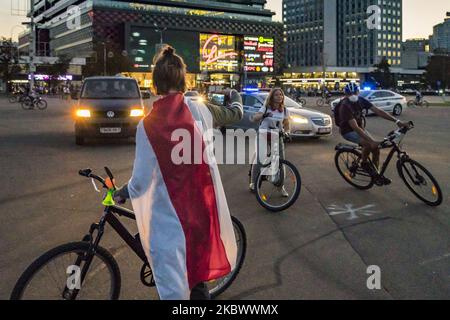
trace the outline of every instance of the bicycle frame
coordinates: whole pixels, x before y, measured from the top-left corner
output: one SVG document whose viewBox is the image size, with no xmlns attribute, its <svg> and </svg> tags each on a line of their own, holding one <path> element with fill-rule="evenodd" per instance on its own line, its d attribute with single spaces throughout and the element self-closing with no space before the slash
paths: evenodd
<svg viewBox="0 0 450 320">
<path fill-rule="evenodd" d="M 391 150 L 388 155 L 384 162 L 380 172 L 380 175 L 383 176 L 387 169 L 395 153 L 397 153 L 399 160 L 401 154 L 404 153 L 399 147 L 397 144 L 393 143 L 394 144 L 390 147 L 391 149 Z"/>
<path fill-rule="evenodd" d="M 123 216 L 132 220 L 136 220 L 134 212 L 125 208 L 117 206 L 109 206 L 105 208 L 104 213 L 99 223 L 92 224 L 90 228 L 89 234 L 84 237 L 82 241 L 91 241 L 94 246 L 98 246 L 99 243 L 103 235 L 105 225 L 107 222 L 122 239 L 133 251 L 144 263 L 147 263 L 147 259 L 139 239 L 136 239 L 119 220 L 114 214 L 118 214 L 119 216 Z M 92 241 L 92 236 L 95 230 L 98 230 L 97 236 L 93 242 Z"/>
</svg>

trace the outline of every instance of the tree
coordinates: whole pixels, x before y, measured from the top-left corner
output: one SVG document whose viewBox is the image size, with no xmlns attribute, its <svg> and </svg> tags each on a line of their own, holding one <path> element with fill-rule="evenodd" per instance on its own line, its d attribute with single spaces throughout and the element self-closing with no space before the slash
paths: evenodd
<svg viewBox="0 0 450 320">
<path fill-rule="evenodd" d="M 8 39 L 3 37 L 0 40 L 0 78 L 6 83 L 13 79 L 15 75 L 19 74 L 21 70 L 18 59 L 18 48 L 12 41 L 12 39 Z"/>
<path fill-rule="evenodd" d="M 370 75 L 381 85 L 382 88 L 389 88 L 393 87 L 394 81 L 390 68 L 391 67 L 386 57 L 383 57 L 381 61 L 373 66 L 377 69 Z"/>
<path fill-rule="evenodd" d="M 425 78 L 427 82 L 432 88 L 439 89 L 444 89 L 450 87 L 450 56 L 442 55 L 436 55 L 432 56 L 426 69 Z M 440 82 L 440 86 L 438 86 L 438 82 Z"/>
<path fill-rule="evenodd" d="M 104 56 L 106 52 L 106 75 L 114 75 L 122 72 L 131 71 L 132 67 L 132 63 L 128 56 L 123 54 L 123 51 L 110 45 L 110 43 L 106 43 L 105 46 L 101 43 L 94 44 L 94 49 L 91 57 L 87 59 L 85 67 L 83 65 L 82 73 L 84 77 L 104 75 Z"/>
</svg>

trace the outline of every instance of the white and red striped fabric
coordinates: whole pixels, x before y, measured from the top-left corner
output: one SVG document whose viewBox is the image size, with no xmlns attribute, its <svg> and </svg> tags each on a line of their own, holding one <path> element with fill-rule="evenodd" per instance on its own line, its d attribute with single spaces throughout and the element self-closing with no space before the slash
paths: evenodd
<svg viewBox="0 0 450 320">
<path fill-rule="evenodd" d="M 208 157 L 208 163 L 194 164 L 194 153 L 191 163 L 175 164 L 172 160 L 172 150 L 180 141 L 172 141 L 172 133 L 178 129 L 183 129 L 190 133 L 193 151 L 195 138 L 201 141 L 202 158 L 206 148 L 212 144 L 212 137 L 204 136 L 203 131 L 212 128 L 212 115 L 203 104 L 186 98 L 181 94 L 171 94 L 155 102 L 151 113 L 140 122 L 137 129 L 136 154 L 132 177 L 129 182 L 128 187 L 143 247 L 153 271 L 160 299 L 179 300 L 189 299 L 191 289 L 199 283 L 219 278 L 228 274 L 235 266 L 237 247 L 230 215 L 218 168 L 214 161 L 212 152 L 205 152 Z"/>
</svg>

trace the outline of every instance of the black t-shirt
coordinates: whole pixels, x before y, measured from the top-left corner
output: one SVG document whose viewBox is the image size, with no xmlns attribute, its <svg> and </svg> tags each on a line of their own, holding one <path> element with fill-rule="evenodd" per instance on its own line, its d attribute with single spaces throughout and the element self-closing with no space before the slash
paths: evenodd
<svg viewBox="0 0 450 320">
<path fill-rule="evenodd" d="M 357 102 L 353 103 L 347 97 L 342 101 L 339 110 L 339 116 L 340 124 L 339 122 L 340 131 L 342 135 L 354 131 L 349 124 L 349 120 L 355 119 L 360 127 L 362 126 L 362 121 L 363 115 L 362 113 L 364 109 L 368 110 L 374 105 L 367 100 L 361 97 L 359 97 Z"/>
</svg>

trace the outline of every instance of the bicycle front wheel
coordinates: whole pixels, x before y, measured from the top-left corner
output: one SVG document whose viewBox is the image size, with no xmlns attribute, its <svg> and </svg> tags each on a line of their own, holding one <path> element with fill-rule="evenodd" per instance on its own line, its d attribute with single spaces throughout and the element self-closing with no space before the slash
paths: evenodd
<svg viewBox="0 0 450 320">
<path fill-rule="evenodd" d="M 280 160 L 279 165 L 278 172 L 273 174 L 266 175 L 261 171 L 256 179 L 255 188 L 255 192 L 258 203 L 269 211 L 276 212 L 286 210 L 296 202 L 301 192 L 301 179 L 300 174 L 295 166 L 287 160 Z M 266 167 L 265 170 L 271 170 L 271 167 Z"/>
<path fill-rule="evenodd" d="M 237 247 L 237 256 L 235 268 L 228 275 L 215 280 L 211 281 L 207 284 L 211 298 L 215 298 L 226 290 L 232 283 L 236 278 L 243 264 L 246 254 L 247 242 L 245 230 L 243 226 L 240 221 L 236 218 L 232 216 L 233 227 L 236 239 Z"/>
<path fill-rule="evenodd" d="M 42 100 L 38 100 L 35 104 L 39 110 L 45 110 L 47 107 L 47 103 L 46 101 L 41 99 Z"/>
<path fill-rule="evenodd" d="M 437 181 L 429 171 L 419 163 L 417 161 L 410 159 L 402 159 L 397 162 L 397 169 L 400 176 L 410 191 L 418 198 L 430 206 L 438 206 L 443 202 L 443 197 L 441 189 Z"/>
<path fill-rule="evenodd" d="M 11 294 L 11 300 L 70 300 L 74 299 L 87 300 L 117 300 L 120 294 L 121 280 L 120 271 L 116 261 L 108 251 L 101 247 L 97 247 L 88 270 L 84 270 L 88 251 L 89 247 L 89 243 L 85 242 L 75 242 L 62 245 L 51 250 L 41 256 L 28 267 L 18 280 Z M 80 277 L 83 271 L 87 271 L 83 282 L 81 283 Z"/>
</svg>

